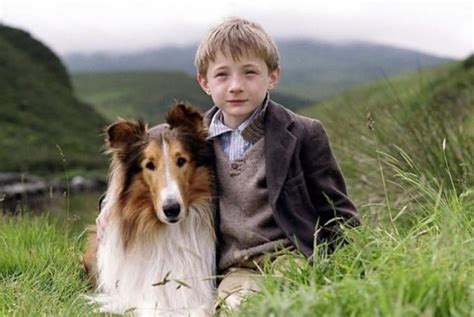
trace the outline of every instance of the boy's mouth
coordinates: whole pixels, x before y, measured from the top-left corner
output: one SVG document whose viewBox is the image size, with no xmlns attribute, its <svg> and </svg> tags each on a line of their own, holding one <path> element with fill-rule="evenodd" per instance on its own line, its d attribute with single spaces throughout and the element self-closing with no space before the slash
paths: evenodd
<svg viewBox="0 0 474 317">
<path fill-rule="evenodd" d="M 231 100 L 227 100 L 228 103 L 242 103 L 248 101 L 244 99 L 233 99 Z"/>
</svg>

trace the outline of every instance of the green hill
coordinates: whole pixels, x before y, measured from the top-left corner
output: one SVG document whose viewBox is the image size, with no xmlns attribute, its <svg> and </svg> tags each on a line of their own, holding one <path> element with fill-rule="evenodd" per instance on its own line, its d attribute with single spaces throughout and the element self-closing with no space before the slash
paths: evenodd
<svg viewBox="0 0 474 317">
<path fill-rule="evenodd" d="M 194 78 L 184 73 L 178 72 L 150 72 L 133 72 L 89 73 L 74 74 L 72 78 L 79 97 L 94 105 L 96 109 L 110 121 L 114 121 L 118 116 L 125 117 L 141 117 L 150 123 L 162 121 L 164 112 L 176 101 L 186 101 L 205 110 L 212 106 L 212 101 L 201 89 Z M 310 101 L 289 95 L 273 92 L 271 98 L 290 107 L 299 108 L 309 105 Z"/>
<path fill-rule="evenodd" d="M 40 42 L 34 39 L 24 31 L 0 25 L 0 171 L 23 171 L 41 174 L 64 170 L 59 146 L 66 160 L 67 168 L 94 169 L 106 167 L 105 159 L 101 153 L 102 138 L 100 134 L 106 122 L 93 108 L 77 100 L 73 93 L 70 80 L 65 68 L 56 55 Z"/>
<path fill-rule="evenodd" d="M 474 136 L 474 55 L 462 63 L 453 63 L 371 83 L 351 90 L 301 111 L 305 115 L 318 118 L 323 122 L 329 132 L 331 142 L 354 194 L 360 197 L 372 197 L 369 201 L 376 201 L 384 194 L 384 184 L 380 183 L 382 173 L 389 183 L 397 177 L 387 171 L 387 167 L 397 167 L 415 174 L 422 174 L 425 182 L 431 182 L 453 188 L 459 191 L 474 187 L 473 166 Z"/>
</svg>

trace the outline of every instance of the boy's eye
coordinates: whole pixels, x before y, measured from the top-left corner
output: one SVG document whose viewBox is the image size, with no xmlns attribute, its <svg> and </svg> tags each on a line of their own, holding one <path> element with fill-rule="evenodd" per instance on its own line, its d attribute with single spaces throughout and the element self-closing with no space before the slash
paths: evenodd
<svg viewBox="0 0 474 317">
<path fill-rule="evenodd" d="M 148 162 L 145 166 L 147 169 L 152 171 L 155 170 L 155 166 L 153 162 Z"/>
<path fill-rule="evenodd" d="M 214 76 L 219 77 L 224 77 L 228 75 L 225 73 L 218 73 Z"/>
<path fill-rule="evenodd" d="M 249 70 L 245 71 L 245 74 L 248 75 L 252 75 L 256 74 L 256 71 L 252 70 Z"/>
</svg>

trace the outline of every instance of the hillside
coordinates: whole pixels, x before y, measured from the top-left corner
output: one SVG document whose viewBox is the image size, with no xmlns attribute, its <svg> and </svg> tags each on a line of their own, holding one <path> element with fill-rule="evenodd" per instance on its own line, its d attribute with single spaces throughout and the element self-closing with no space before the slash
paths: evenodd
<svg viewBox="0 0 474 317">
<path fill-rule="evenodd" d="M 281 58 L 282 77 L 278 90 L 282 92 L 300 96 L 306 99 L 320 100 L 350 87 L 387 76 L 392 76 L 424 67 L 445 63 L 450 60 L 416 51 L 375 44 L 358 42 L 342 44 L 336 44 L 312 40 L 277 40 Z M 152 70 L 181 71 L 194 76 L 195 70 L 193 63 L 196 44 L 182 47 L 169 47 L 126 54 L 99 53 L 91 54 L 72 54 L 64 56 L 64 60 L 69 70 L 74 73 L 89 72 L 96 72 Z"/>
<path fill-rule="evenodd" d="M 293 40 L 295 41 L 282 42 L 279 46 L 281 54 L 283 73 L 281 87 L 283 92 L 290 91 L 297 95 L 312 97 L 317 100 L 321 100 L 363 83 L 381 79 L 385 77 L 391 77 L 423 68 L 446 63 L 450 59 L 443 58 L 412 50 L 370 43 L 356 42 L 341 44 L 335 44 L 302 40 Z"/>
<path fill-rule="evenodd" d="M 177 101 L 185 101 L 197 106 L 202 110 L 208 109 L 212 104 L 212 100 L 203 92 L 194 78 L 187 74 L 179 72 L 143 72 L 82 73 L 73 75 L 73 83 L 79 97 L 91 104 L 110 121 L 116 120 L 118 116 L 125 117 L 141 117 L 153 124 L 163 120 L 163 115 L 170 105 Z M 271 97 L 277 101 L 296 109 L 309 105 L 311 101 L 289 95 L 274 92 Z"/>
<path fill-rule="evenodd" d="M 385 178 L 389 177 L 389 183 L 395 181 L 396 176 L 380 169 L 395 165 L 404 170 L 417 174 L 423 173 L 424 182 L 433 182 L 435 187 L 444 184 L 460 192 L 474 187 L 474 94 L 474 54 L 465 61 L 426 69 L 418 72 L 374 82 L 351 90 L 301 111 L 303 114 L 320 119 L 325 125 L 331 137 L 332 144 L 344 172 L 356 196 L 370 196 L 372 201 L 384 195 L 384 185 L 380 184 L 381 172 L 386 173 Z"/>
<path fill-rule="evenodd" d="M 64 66 L 56 55 L 40 42 L 34 39 L 24 31 L 0 25 L 0 127 L 0 172 L 8 171 L 29 172 L 40 174 L 64 170 L 59 146 L 62 150 L 68 168 L 93 169 L 105 167 L 105 159 L 101 154 L 102 137 L 100 135 L 106 122 L 93 108 L 77 100 L 74 95 L 69 77 Z"/>
</svg>

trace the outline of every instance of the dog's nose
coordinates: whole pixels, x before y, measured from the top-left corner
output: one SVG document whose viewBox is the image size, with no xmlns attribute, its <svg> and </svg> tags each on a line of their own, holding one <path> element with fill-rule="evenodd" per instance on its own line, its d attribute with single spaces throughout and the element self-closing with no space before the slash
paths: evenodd
<svg viewBox="0 0 474 317">
<path fill-rule="evenodd" d="M 174 201 L 172 202 L 166 203 L 163 207 L 164 215 L 171 220 L 175 220 L 178 216 L 180 212 L 180 205 L 178 202 Z"/>
</svg>

